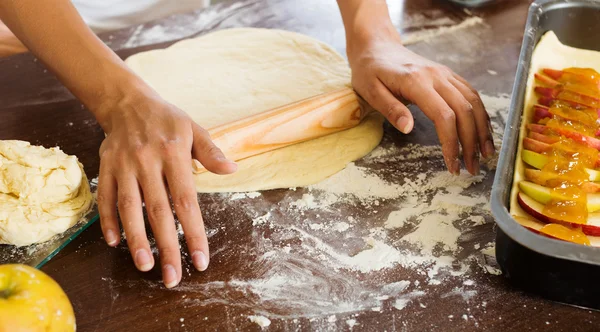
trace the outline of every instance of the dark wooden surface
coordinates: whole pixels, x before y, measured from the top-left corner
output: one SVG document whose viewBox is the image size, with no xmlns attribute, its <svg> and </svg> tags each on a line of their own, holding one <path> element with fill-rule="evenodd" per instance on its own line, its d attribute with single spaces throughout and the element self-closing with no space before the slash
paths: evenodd
<svg viewBox="0 0 600 332">
<path fill-rule="evenodd" d="M 256 234 L 275 240 L 275 231 L 254 228 L 248 211 L 269 211 L 270 207 L 301 197 L 303 190 L 298 191 L 278 190 L 263 193 L 260 199 L 227 204 L 225 195 L 199 195 L 210 234 L 211 266 L 205 273 L 192 272 L 186 255 L 186 268 L 181 286 L 172 291 L 161 288 L 159 269 L 146 273 L 137 272 L 125 247 L 110 249 L 103 241 L 98 223 L 93 225 L 42 269 L 60 283 L 73 302 L 80 331 L 212 331 L 261 330 L 246 317 L 255 314 L 271 318 L 270 330 L 349 330 L 346 319 L 356 319 L 354 330 L 377 331 L 471 331 L 595 331 L 600 321 L 598 313 L 550 302 L 512 288 L 502 277 L 474 269 L 470 277 L 475 282 L 476 298 L 467 301 L 459 297 L 441 297 L 462 282 L 450 278 L 441 285 L 421 285 L 426 294 L 400 311 L 384 301 L 380 311 L 366 309 L 337 313 L 333 322 L 330 312 L 294 312 L 293 308 L 276 302 L 256 304 L 251 293 L 227 286 L 229 280 L 250 280 L 280 266 L 261 266 L 257 258 L 263 254 L 260 247 L 253 246 Z M 395 25 L 407 35 L 429 27 L 425 25 L 407 26 L 406 17 L 423 15 L 432 19 L 443 17 L 459 22 L 471 15 L 481 16 L 485 22 L 469 30 L 473 38 L 461 38 L 451 34 L 409 46 L 416 52 L 448 65 L 487 94 L 510 93 L 520 48 L 528 1 L 502 1 L 494 6 L 468 12 L 442 1 L 416 0 L 412 1 L 388 0 Z M 0 60 L 0 139 L 22 139 L 49 147 L 57 145 L 80 158 L 90 179 L 98 176 L 98 150 L 104 134 L 92 116 L 29 54 Z M 150 45 L 202 34 L 217 29 L 245 26 L 280 28 L 304 33 L 325 41 L 344 53 L 343 27 L 334 1 L 256 0 L 224 3 L 204 11 L 181 15 L 158 22 L 103 35 L 103 40 L 125 57 Z M 377 288 L 378 280 L 418 279 L 417 271 L 396 269 L 386 274 L 365 275 L 354 272 L 332 272 L 322 276 L 326 280 Z M 387 126 L 383 145 L 406 146 L 411 143 L 437 145 L 432 125 L 413 108 L 417 117 L 415 132 L 407 136 L 400 135 Z M 488 212 L 485 223 L 458 245 L 472 248 L 474 243 L 487 243 L 494 240 L 493 222 Z M 494 172 L 490 171 L 472 190 L 488 197 Z M 392 180 L 396 174 L 415 172 L 396 164 L 378 166 L 389 169 L 387 176 Z M 423 167 L 443 169 L 441 158 L 428 158 Z M 342 207 L 337 213 L 347 216 L 362 214 L 356 207 Z M 376 221 L 366 218 L 365 230 Z M 210 287 L 223 281 L 223 287 Z"/>
</svg>

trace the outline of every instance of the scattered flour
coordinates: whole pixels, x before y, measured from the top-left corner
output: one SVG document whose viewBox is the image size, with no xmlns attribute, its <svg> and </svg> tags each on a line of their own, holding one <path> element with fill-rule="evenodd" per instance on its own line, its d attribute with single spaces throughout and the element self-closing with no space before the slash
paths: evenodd
<svg viewBox="0 0 600 332">
<path fill-rule="evenodd" d="M 340 232 L 344 232 L 353 226 L 351 225 L 346 222 L 342 222 L 344 221 L 340 222 L 339 222 L 334 225 L 333 225 L 332 229 L 335 231 Z"/>
<path fill-rule="evenodd" d="M 230 199 L 233 200 L 238 200 L 246 198 L 256 198 L 261 196 L 261 193 L 259 192 L 246 192 L 244 193 L 235 193 L 231 195 Z"/>
<path fill-rule="evenodd" d="M 349 327 L 351 330 L 355 325 L 356 327 L 357 323 L 356 319 L 349 319 L 345 321 L 347 322 L 346 323 Z"/>
<path fill-rule="evenodd" d="M 351 162 L 344 170 L 319 183 L 308 187 L 312 190 L 318 190 L 337 195 L 351 195 L 359 199 L 367 201 L 373 201 L 377 199 L 396 198 L 401 196 L 404 190 L 402 186 L 387 182 L 376 175 L 367 173 L 365 168 L 357 166 Z"/>
<path fill-rule="evenodd" d="M 270 217 L 271 217 L 271 213 L 269 212 L 267 212 L 267 213 L 261 216 L 257 217 L 253 219 L 253 224 L 254 226 L 261 225 L 267 223 Z"/>
<path fill-rule="evenodd" d="M 249 320 L 257 324 L 262 328 L 268 327 L 271 323 L 270 319 L 266 318 L 268 317 L 253 315 L 248 316 Z"/>
<path fill-rule="evenodd" d="M 469 17 L 458 24 L 447 26 L 443 26 L 432 29 L 427 29 L 421 30 L 414 32 L 408 33 L 403 36 L 402 41 L 404 45 L 408 45 L 417 43 L 422 42 L 427 42 L 431 40 L 440 36 L 456 32 L 463 29 L 475 26 L 476 25 L 483 24 L 483 20 L 479 17 Z"/>
</svg>

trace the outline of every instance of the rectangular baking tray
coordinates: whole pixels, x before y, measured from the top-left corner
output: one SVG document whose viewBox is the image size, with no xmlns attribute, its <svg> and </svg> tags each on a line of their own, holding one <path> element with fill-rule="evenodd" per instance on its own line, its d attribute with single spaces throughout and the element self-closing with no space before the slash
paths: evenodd
<svg viewBox="0 0 600 332">
<path fill-rule="evenodd" d="M 498 226 L 496 242 L 496 258 L 504 274 L 512 284 L 524 290 L 532 292 L 554 301 L 600 310 L 600 289 L 597 285 L 600 279 L 600 248 L 584 246 L 548 238 L 537 234 L 523 227 L 514 220 L 509 213 L 510 195 L 512 184 L 525 96 L 530 65 L 533 50 L 544 33 L 553 30 L 561 42 L 566 45 L 578 48 L 600 51 L 600 0 L 537 0 L 530 5 L 511 101 L 510 111 L 506 126 L 498 164 L 491 195 L 491 210 Z"/>
</svg>

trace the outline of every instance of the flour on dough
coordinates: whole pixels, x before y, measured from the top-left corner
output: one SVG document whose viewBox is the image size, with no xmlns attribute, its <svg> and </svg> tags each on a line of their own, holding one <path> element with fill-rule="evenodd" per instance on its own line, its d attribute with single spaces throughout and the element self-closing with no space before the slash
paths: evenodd
<svg viewBox="0 0 600 332">
<path fill-rule="evenodd" d="M 87 179 L 82 166 L 74 156 L 69 156 L 57 148 L 46 149 L 40 146 L 32 146 L 27 141 L 0 141 L 0 244 L 9 244 L 22 246 L 45 241 L 57 234 L 64 232 L 82 218 L 89 209 L 93 200 Z"/>
<path fill-rule="evenodd" d="M 534 90 L 535 80 L 534 75 L 544 68 L 562 69 L 573 67 L 591 68 L 600 72 L 600 52 L 596 51 L 575 48 L 567 46 L 561 43 L 553 31 L 545 33 L 536 46 L 532 55 L 527 84 L 527 89 L 523 109 L 523 118 L 521 122 L 519 145 L 517 152 L 517 156 L 521 156 L 522 150 L 522 138 L 527 136 L 526 124 L 531 123 L 533 116 L 533 107 L 537 102 L 537 98 Z M 529 215 L 522 210 L 517 201 L 517 196 L 519 191 L 518 185 L 524 178 L 524 172 L 525 166 L 521 158 L 516 158 L 514 176 L 511 197 L 510 212 L 512 215 L 525 216 Z"/>
<path fill-rule="evenodd" d="M 189 114 L 193 120 L 205 128 L 209 128 L 299 100 L 350 85 L 350 70 L 344 58 L 329 46 L 310 37 L 288 31 L 248 28 L 217 31 L 197 38 L 181 41 L 166 49 L 139 53 L 127 59 L 126 63 L 164 98 Z M 238 162 L 238 171 L 231 175 L 217 175 L 206 172 L 194 175 L 198 192 L 237 192 L 306 186 L 320 181 L 343 169 L 348 163 L 364 156 L 378 145 L 383 134 L 382 117 L 374 114 L 355 128 L 246 159 Z"/>
</svg>

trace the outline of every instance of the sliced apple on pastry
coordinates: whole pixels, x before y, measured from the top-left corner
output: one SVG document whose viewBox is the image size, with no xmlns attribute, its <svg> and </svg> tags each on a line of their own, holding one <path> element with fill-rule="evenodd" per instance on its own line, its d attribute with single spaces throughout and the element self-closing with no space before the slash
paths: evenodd
<svg viewBox="0 0 600 332">
<path fill-rule="evenodd" d="M 600 236 L 600 213 L 589 213 L 585 224 L 578 224 L 550 217 L 544 214 L 544 205 L 532 198 L 522 192 L 518 193 L 518 204 L 524 211 L 534 218 L 545 223 L 557 223 L 580 228 L 584 234 L 591 236 Z"/>
<path fill-rule="evenodd" d="M 520 216 L 512 216 L 519 224 L 535 233 L 560 240 L 585 245 L 591 245 L 591 240 L 597 243 L 599 239 L 592 237 L 592 240 L 578 228 L 574 228 L 554 223 L 546 224 L 534 219 Z"/>
<path fill-rule="evenodd" d="M 545 155 L 534 152 L 533 151 L 524 149 L 521 154 L 522 161 L 527 164 L 537 169 L 541 169 L 549 162 L 549 158 Z M 589 180 L 595 182 L 600 182 L 600 171 L 594 170 L 595 169 L 586 168 L 586 172 L 590 175 Z"/>
<path fill-rule="evenodd" d="M 553 200 L 569 200 L 569 197 L 564 196 L 557 192 L 551 189 L 537 184 L 532 182 L 526 181 L 522 181 L 519 183 L 519 187 L 522 192 L 536 201 L 542 204 L 547 204 Z M 591 193 L 587 195 L 587 208 L 589 212 L 594 212 L 600 210 L 600 194 Z"/>
<path fill-rule="evenodd" d="M 526 180 L 545 187 L 548 183 L 548 181 L 566 179 L 553 173 L 543 171 L 535 169 L 524 169 L 524 175 Z M 596 182 L 586 182 L 581 184 L 581 188 L 584 192 L 589 193 L 600 193 L 600 183 Z"/>
</svg>

